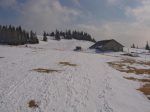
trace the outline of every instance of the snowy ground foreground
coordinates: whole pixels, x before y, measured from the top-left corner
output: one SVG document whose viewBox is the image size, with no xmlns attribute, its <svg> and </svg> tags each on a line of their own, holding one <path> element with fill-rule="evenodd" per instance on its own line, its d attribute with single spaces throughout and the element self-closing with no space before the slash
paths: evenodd
<svg viewBox="0 0 150 112">
<path fill-rule="evenodd" d="M 105 63 L 107 62 L 120 59 L 118 57 L 114 57 L 97 54 L 86 53 L 76 52 L 70 51 L 75 48 L 75 46 L 80 44 L 83 47 L 88 48 L 93 43 L 79 41 L 77 45 L 75 40 L 69 42 L 64 40 L 60 42 L 51 40 L 47 43 L 42 42 L 38 45 L 30 45 L 30 47 L 26 48 L 23 46 L 14 47 L 6 46 L 0 46 L 0 108 L 0 112 L 150 112 L 150 101 L 141 93 L 136 90 L 139 85 L 138 83 L 132 82 L 124 79 L 121 72 L 117 71 L 110 67 Z M 36 68 L 50 68 L 48 69 L 62 70 L 54 73 L 39 73 L 31 70 Z M 38 103 L 39 107 L 34 109 L 28 107 L 28 103 L 30 100 L 34 100 Z M 63 61 L 70 62 L 79 66 L 63 66 L 58 63 Z"/>
</svg>

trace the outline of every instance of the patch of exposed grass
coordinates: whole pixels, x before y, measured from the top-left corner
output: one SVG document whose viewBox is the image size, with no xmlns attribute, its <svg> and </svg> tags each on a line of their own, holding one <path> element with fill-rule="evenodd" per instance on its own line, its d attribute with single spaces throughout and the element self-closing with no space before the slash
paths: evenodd
<svg viewBox="0 0 150 112">
<path fill-rule="evenodd" d="M 78 65 L 76 64 L 72 64 L 69 62 L 60 62 L 58 63 L 64 66 L 74 66 L 74 67 Z"/>
<path fill-rule="evenodd" d="M 129 66 L 133 64 L 146 65 L 150 64 L 150 63 L 147 62 L 137 61 L 133 59 L 123 59 L 120 61 L 112 62 L 108 62 L 109 65 L 115 69 L 121 72 L 132 73 L 134 73 L 138 75 L 141 74 L 149 74 L 150 76 L 150 69 L 141 69 Z M 125 64 L 130 64 L 128 66 Z M 124 68 L 125 66 L 126 68 L 127 69 Z"/>
<path fill-rule="evenodd" d="M 146 82 L 150 82 L 150 79 L 140 79 L 132 77 L 123 77 L 126 79 L 135 81 Z"/>
<path fill-rule="evenodd" d="M 115 69 L 120 70 L 122 70 L 124 66 L 127 66 L 125 64 L 116 62 L 108 62 L 109 65 Z"/>
<path fill-rule="evenodd" d="M 133 73 L 139 75 L 146 74 L 150 75 L 150 69 L 142 69 L 134 67 L 133 68 L 133 64 L 139 65 L 143 65 L 150 66 L 150 62 L 138 61 L 137 61 L 133 59 L 122 59 L 121 61 L 109 62 L 108 63 L 111 67 L 121 72 L 129 73 Z M 123 77 L 129 80 L 138 81 L 143 83 L 144 85 L 140 88 L 136 90 L 139 90 L 140 91 L 147 96 L 147 97 L 150 101 L 150 97 L 147 95 L 150 95 L 150 78 L 144 79 L 140 79 L 132 77 Z"/>
<path fill-rule="evenodd" d="M 141 87 L 142 88 L 136 89 L 142 92 L 146 95 L 150 95 L 150 83 L 148 84 L 146 84 Z"/>
<path fill-rule="evenodd" d="M 61 70 L 48 69 L 42 68 L 39 68 L 31 70 L 34 71 L 41 73 L 48 73 L 59 72 Z"/>
<path fill-rule="evenodd" d="M 137 79 L 133 77 L 123 77 L 126 79 L 130 80 L 137 81 Z"/>
<path fill-rule="evenodd" d="M 121 63 L 125 63 L 134 64 L 138 62 L 136 60 L 127 58 L 128 59 L 123 59 L 122 58 Z"/>
<path fill-rule="evenodd" d="M 142 82 L 149 82 L 150 84 L 150 79 L 138 79 Z"/>
<path fill-rule="evenodd" d="M 39 107 L 38 102 L 37 102 L 34 100 L 30 100 L 28 103 L 28 107 L 33 108 L 38 108 Z"/>
<path fill-rule="evenodd" d="M 147 95 L 150 95 L 150 79 L 139 79 L 132 77 L 123 77 L 129 80 L 138 81 L 145 83 L 141 88 L 140 88 L 136 90 L 140 91 L 145 95 L 146 95 L 149 100 L 150 100 L 150 97 Z"/>
<path fill-rule="evenodd" d="M 142 61 L 131 59 L 127 59 L 129 58 L 125 59 L 121 59 L 123 60 L 120 62 L 124 63 L 133 64 L 146 65 L 150 66 L 150 61 L 144 62 L 146 61 Z"/>
<path fill-rule="evenodd" d="M 150 75 L 150 69 L 139 69 L 132 67 L 128 67 L 128 70 L 120 70 L 118 71 L 129 73 L 134 73 L 138 75 L 141 74 L 146 74 Z"/>
</svg>

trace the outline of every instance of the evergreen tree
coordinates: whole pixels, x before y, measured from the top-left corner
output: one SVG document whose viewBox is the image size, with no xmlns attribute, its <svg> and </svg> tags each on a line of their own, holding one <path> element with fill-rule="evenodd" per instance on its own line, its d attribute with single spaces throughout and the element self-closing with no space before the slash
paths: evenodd
<svg viewBox="0 0 150 112">
<path fill-rule="evenodd" d="M 56 40 L 60 40 L 61 39 L 60 36 L 59 32 L 60 31 L 56 30 L 55 37 Z"/>
<path fill-rule="evenodd" d="M 150 50 L 150 48 L 148 42 L 148 40 L 145 48 L 146 50 Z"/>
<path fill-rule="evenodd" d="M 47 35 L 45 31 L 43 34 L 43 41 L 47 41 Z"/>
<path fill-rule="evenodd" d="M 34 33 L 31 29 L 30 33 L 29 42 L 30 44 L 34 44 L 39 43 L 39 41 L 37 37 L 36 33 Z"/>
<path fill-rule="evenodd" d="M 51 35 L 50 36 L 54 37 L 55 35 L 55 33 L 53 32 L 49 34 Z"/>
<path fill-rule="evenodd" d="M 135 48 L 135 47 L 134 43 L 131 47 L 131 48 Z"/>
</svg>

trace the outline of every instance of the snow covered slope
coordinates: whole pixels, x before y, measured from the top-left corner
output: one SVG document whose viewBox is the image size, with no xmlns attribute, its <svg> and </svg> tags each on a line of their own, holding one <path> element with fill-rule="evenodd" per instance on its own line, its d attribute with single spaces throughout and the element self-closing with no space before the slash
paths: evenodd
<svg viewBox="0 0 150 112">
<path fill-rule="evenodd" d="M 40 44 L 36 46 L 45 48 L 49 49 L 60 50 L 64 50 L 62 51 L 66 50 L 64 51 L 69 50 L 73 50 L 77 47 L 75 46 L 78 46 L 82 47 L 83 50 L 86 50 L 95 43 L 87 41 L 82 40 L 78 41 L 80 40 L 71 39 L 71 40 L 62 39 L 59 41 L 48 39 L 48 42 L 46 42 L 40 41 Z M 47 38 L 51 38 L 53 37 L 49 37 Z M 40 36 L 39 37 L 40 39 Z"/>
<path fill-rule="evenodd" d="M 150 112 L 150 103 L 144 95 L 137 91 L 136 92 L 137 83 L 132 83 L 128 80 L 124 79 L 121 72 L 115 70 L 107 65 L 106 62 L 120 59 L 117 57 L 112 57 L 98 54 L 94 54 L 77 52 L 73 52 L 74 47 L 78 45 L 83 47 L 86 49 L 92 43 L 73 40 L 63 40 L 59 42 L 52 40 L 47 43 L 42 41 L 39 45 L 28 45 L 28 47 L 20 46 L 16 47 L 4 46 L 0 46 L 0 112 Z M 55 70 L 58 70 L 58 72 L 42 73 L 32 70 L 39 68 Z M 29 103 L 32 99 L 37 103 L 35 108 L 30 108 Z M 62 64 L 59 62 L 67 62 L 72 64 Z M 75 66 L 71 66 L 74 64 Z"/>
</svg>

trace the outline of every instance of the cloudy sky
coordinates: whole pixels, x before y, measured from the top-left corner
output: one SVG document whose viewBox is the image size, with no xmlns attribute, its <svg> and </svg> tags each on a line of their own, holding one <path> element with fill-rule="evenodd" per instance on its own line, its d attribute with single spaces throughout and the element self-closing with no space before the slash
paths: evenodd
<svg viewBox="0 0 150 112">
<path fill-rule="evenodd" d="M 112 39 L 112 38 L 116 39 L 124 45 L 129 46 L 133 43 L 139 46 L 144 46 L 147 40 L 150 44 L 150 0 L 0 0 L 0 24 L 7 25 L 11 24 L 16 26 L 19 25 L 28 30 L 32 29 L 33 30 L 40 34 L 44 31 L 54 31 L 56 28 L 62 30 L 69 29 L 73 29 L 86 31 L 92 35 L 96 40 L 108 39 Z"/>
</svg>

